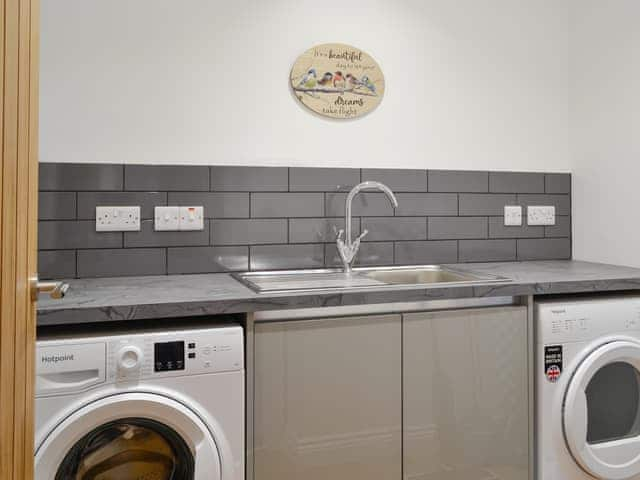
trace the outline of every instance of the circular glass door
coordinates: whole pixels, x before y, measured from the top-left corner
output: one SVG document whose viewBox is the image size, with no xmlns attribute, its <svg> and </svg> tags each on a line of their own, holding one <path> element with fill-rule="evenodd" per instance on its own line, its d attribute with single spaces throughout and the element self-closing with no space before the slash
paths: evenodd
<svg viewBox="0 0 640 480">
<path fill-rule="evenodd" d="M 577 463 L 588 473 L 598 478 L 608 480 L 620 480 L 629 479 L 640 474 L 640 345 L 630 341 L 615 341 L 599 347 L 586 357 L 576 370 L 567 389 L 563 410 L 563 423 L 565 438 L 570 451 Z"/>
<path fill-rule="evenodd" d="M 149 393 L 123 393 L 102 398 L 82 406 L 57 423 L 37 447 L 35 458 L 35 480 L 44 480 L 219 480 L 221 473 L 219 452 L 211 433 L 198 415 L 181 403 L 161 395 Z"/>
<path fill-rule="evenodd" d="M 96 428 L 80 439 L 68 452 L 56 473 L 55 480 L 107 480 L 111 479 L 128 480 L 151 479 L 156 480 L 193 479 L 194 465 L 193 455 L 184 441 L 174 430 L 163 424 L 153 420 L 140 418 L 129 418 L 106 423 Z"/>
</svg>

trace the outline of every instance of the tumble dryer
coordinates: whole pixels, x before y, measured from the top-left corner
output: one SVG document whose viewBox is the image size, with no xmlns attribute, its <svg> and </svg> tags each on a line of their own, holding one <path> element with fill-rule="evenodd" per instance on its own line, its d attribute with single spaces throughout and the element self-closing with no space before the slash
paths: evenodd
<svg viewBox="0 0 640 480">
<path fill-rule="evenodd" d="M 640 480 L 640 298 L 636 296 L 619 296 L 584 299 L 554 299 L 537 303 L 535 310 L 537 330 L 536 379 L 537 393 L 537 471 L 539 480 Z"/>
</svg>

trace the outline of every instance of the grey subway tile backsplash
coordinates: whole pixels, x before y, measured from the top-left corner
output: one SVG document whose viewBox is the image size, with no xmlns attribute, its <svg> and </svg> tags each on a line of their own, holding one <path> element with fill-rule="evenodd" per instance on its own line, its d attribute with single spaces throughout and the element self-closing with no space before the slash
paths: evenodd
<svg viewBox="0 0 640 480">
<path fill-rule="evenodd" d="M 337 231 L 344 228 L 345 202 L 348 188 L 362 180 L 376 180 L 390 185 L 400 203 L 396 210 L 382 192 L 364 192 L 356 196 L 353 205 L 353 237 L 366 228 L 370 232 L 361 245 L 355 265 L 421 264 L 561 258 L 571 258 L 571 178 L 569 174 L 470 171 L 283 167 L 244 167 L 222 166 L 41 164 L 39 255 L 41 278 L 179 274 L 287 268 L 312 268 L 341 265 L 335 245 Z M 156 232 L 153 227 L 153 209 L 162 205 L 204 206 L 205 227 L 203 231 Z M 95 232 L 95 206 L 140 205 L 142 218 L 140 232 Z M 557 225 L 544 227 L 503 227 L 504 205 L 525 205 L 556 205 Z"/>
<path fill-rule="evenodd" d="M 500 216 L 504 215 L 504 206 L 511 205 L 516 205 L 516 195 L 488 194 L 459 194 L 459 216 Z"/>
<path fill-rule="evenodd" d="M 530 226 L 526 224 L 526 220 L 523 219 L 523 225 L 519 226 L 504 226 L 504 217 L 490 217 L 489 222 L 489 238 L 536 238 L 545 236 L 545 226 Z"/>
<path fill-rule="evenodd" d="M 362 181 L 377 181 L 386 185 L 395 192 L 424 192 L 428 191 L 427 180 L 427 170 L 421 170 L 387 169 L 363 169 L 361 175 Z"/>
<path fill-rule="evenodd" d="M 483 239 L 488 237 L 488 221 L 486 217 L 432 217 L 428 219 L 428 239 L 433 240 L 464 239 Z"/>
<path fill-rule="evenodd" d="M 384 193 L 363 192 L 355 197 L 352 204 L 352 215 L 357 216 L 394 216 L 394 208 Z M 348 193 L 326 193 L 326 202 L 325 215 L 330 217 L 345 216 L 345 204 Z"/>
<path fill-rule="evenodd" d="M 140 206 L 141 219 L 150 219 L 154 218 L 154 206 L 160 206 L 167 205 L 167 192 L 78 192 L 78 219 L 95 219 L 96 206 Z"/>
<path fill-rule="evenodd" d="M 122 232 L 95 232 L 95 221 L 40 221 L 38 227 L 38 239 L 39 249 L 44 250 L 81 249 L 104 248 L 121 248 L 123 244 Z"/>
<path fill-rule="evenodd" d="M 168 197 L 168 205 L 179 206 L 203 206 L 205 218 L 248 218 L 250 211 L 250 193 L 246 192 L 169 192 Z"/>
<path fill-rule="evenodd" d="M 553 226 L 545 226 L 545 237 L 571 237 L 571 217 L 567 216 L 556 216 L 556 224 Z"/>
<path fill-rule="evenodd" d="M 489 191 L 493 193 L 545 193 L 545 175 L 541 173 L 513 172 L 491 172 L 489 175 Z"/>
<path fill-rule="evenodd" d="M 567 194 L 571 192 L 571 174 L 545 174 L 545 193 L 552 194 Z"/>
<path fill-rule="evenodd" d="M 76 192 L 39 192 L 38 209 L 38 216 L 40 220 L 67 220 L 76 218 Z"/>
<path fill-rule="evenodd" d="M 232 166 L 214 166 L 210 168 L 210 183 L 212 191 L 230 191 L 257 192 L 261 191 L 272 192 L 288 191 L 288 168 L 284 167 L 266 167 Z"/>
<path fill-rule="evenodd" d="M 542 194 L 540 195 L 517 195 L 517 203 L 523 206 L 523 218 L 526 218 L 526 208 L 529 206 L 556 206 L 556 215 L 566 216 L 571 214 L 571 210 L 570 195 L 559 195 Z"/>
<path fill-rule="evenodd" d="M 393 265 L 394 257 L 394 242 L 368 242 L 362 244 L 354 265 L 357 266 L 390 265 Z M 337 267 L 342 266 L 342 262 L 338 253 L 337 248 L 333 243 L 326 246 L 326 254 L 325 265 L 328 267 Z"/>
<path fill-rule="evenodd" d="M 326 217 L 328 218 L 293 218 L 289 219 L 289 242 L 294 243 L 320 243 L 318 242 L 328 243 L 335 242 L 339 230 L 346 228 L 344 218 Z M 360 219 L 355 216 L 352 220 L 352 235 L 359 235 L 360 231 Z"/>
<path fill-rule="evenodd" d="M 289 174 L 289 191 L 296 191 L 326 192 L 347 191 L 360 182 L 360 170 L 347 168 L 323 168 L 301 167 L 291 167 Z"/>
<path fill-rule="evenodd" d="M 209 167 L 203 166 L 150 165 L 125 165 L 125 190 L 132 191 L 209 191 Z"/>
<path fill-rule="evenodd" d="M 258 218 L 302 217 L 316 217 L 324 215 L 324 193 L 251 193 L 251 217 Z"/>
<path fill-rule="evenodd" d="M 453 216 L 458 215 L 458 195 L 450 193 L 399 193 L 397 199 L 399 204 L 395 213 L 398 216 Z"/>
<path fill-rule="evenodd" d="M 206 247 L 179 247 L 169 248 L 167 252 L 167 264 L 168 274 L 187 274 L 221 272 L 230 271 L 244 271 L 248 270 L 248 255 L 249 247 L 245 246 L 227 246 L 213 247 L 210 246 Z"/>
<path fill-rule="evenodd" d="M 167 273 L 166 264 L 166 249 L 160 248 L 142 248 L 144 249 L 92 250 L 78 250 L 77 257 L 77 277 L 102 277 L 125 276 L 158 275 L 163 275 Z"/>
<path fill-rule="evenodd" d="M 39 166 L 39 191 L 85 191 L 102 190 L 115 191 L 123 189 L 124 165 L 106 164 L 81 164 L 59 163 L 41 163 Z"/>
<path fill-rule="evenodd" d="M 457 263 L 458 257 L 458 242 L 453 239 L 448 241 L 421 241 L 399 242 L 395 242 L 395 264 L 401 265 Z"/>
<path fill-rule="evenodd" d="M 489 192 L 489 173 L 478 171 L 457 171 L 435 170 L 430 170 L 428 173 L 428 188 L 430 192 L 447 192 L 484 193 Z"/>
<path fill-rule="evenodd" d="M 40 278 L 54 278 L 58 279 L 65 278 L 72 278 L 76 277 L 76 250 L 58 250 L 44 251 L 40 250 L 38 256 L 38 274 Z"/>
<path fill-rule="evenodd" d="M 492 240 L 461 240 L 459 243 L 459 262 L 481 262 L 504 261 L 512 261 L 516 260 L 516 239 Z"/>
<path fill-rule="evenodd" d="M 427 227 L 425 218 L 421 217 L 396 217 L 392 218 L 384 217 L 364 217 L 361 222 L 362 231 L 368 230 L 368 234 L 363 239 L 363 241 L 390 241 L 413 240 L 426 240 L 427 236 Z"/>
<path fill-rule="evenodd" d="M 566 259 L 570 257 L 571 253 L 571 243 L 569 238 L 546 238 L 544 239 L 525 239 L 517 240 L 517 244 L 518 260 L 526 261 L 531 260 L 551 260 Z"/>
<path fill-rule="evenodd" d="M 216 246 L 221 245 L 244 245 L 267 244 L 283 244 L 287 243 L 288 231 L 288 224 L 286 219 L 214 219 L 211 223 L 211 243 Z"/>
<path fill-rule="evenodd" d="M 204 220 L 204 229 L 200 231 L 154 231 L 154 220 L 142 220 L 140 231 L 132 232 L 124 232 L 124 248 L 156 247 L 189 246 L 205 246 L 209 245 L 209 220 Z"/>
<path fill-rule="evenodd" d="M 291 244 L 287 245 L 259 245 L 250 247 L 250 269 L 255 270 L 322 267 L 324 264 L 324 244 Z"/>
</svg>

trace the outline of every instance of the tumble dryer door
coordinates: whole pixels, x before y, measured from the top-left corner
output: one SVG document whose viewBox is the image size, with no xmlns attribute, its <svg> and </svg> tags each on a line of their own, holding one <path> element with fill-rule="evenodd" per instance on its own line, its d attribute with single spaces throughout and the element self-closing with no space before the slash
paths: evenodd
<svg viewBox="0 0 640 480">
<path fill-rule="evenodd" d="M 576 370 L 568 385 L 563 408 L 563 424 L 565 437 L 569 450 L 578 464 L 588 473 L 597 478 L 605 480 L 616 480 L 631 479 L 640 474 L 640 344 L 622 339 L 605 344 L 596 349 L 585 358 Z"/>
<path fill-rule="evenodd" d="M 134 480 L 141 479 L 166 480 L 220 480 L 220 460 L 214 440 L 204 423 L 195 413 L 180 403 L 158 394 L 142 393 L 129 393 L 109 396 L 83 406 L 58 424 L 37 448 L 35 460 L 36 468 L 36 480 Z"/>
</svg>

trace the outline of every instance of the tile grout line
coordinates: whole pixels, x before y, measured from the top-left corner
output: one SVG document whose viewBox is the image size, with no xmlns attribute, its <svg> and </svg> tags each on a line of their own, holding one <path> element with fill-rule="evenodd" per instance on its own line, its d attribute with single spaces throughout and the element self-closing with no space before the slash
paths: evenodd
<svg viewBox="0 0 640 480">
<path fill-rule="evenodd" d="M 165 261 L 165 274 L 168 275 L 168 266 L 169 268 L 168 261 L 168 247 L 166 247 L 165 249 L 164 247 Z"/>
</svg>

